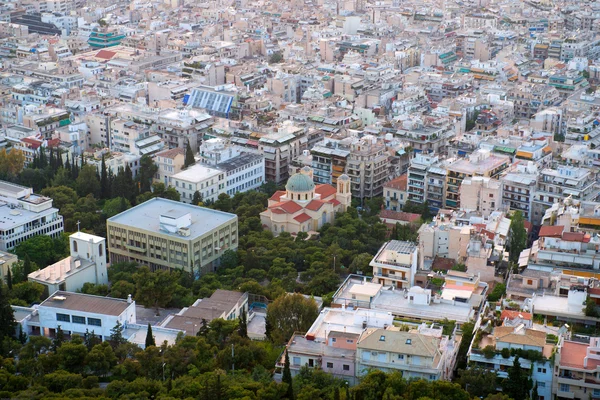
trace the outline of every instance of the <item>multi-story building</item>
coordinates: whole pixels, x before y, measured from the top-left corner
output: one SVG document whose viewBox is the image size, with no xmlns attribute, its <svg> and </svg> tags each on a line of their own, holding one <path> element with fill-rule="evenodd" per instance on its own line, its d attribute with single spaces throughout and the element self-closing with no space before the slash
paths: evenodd
<svg viewBox="0 0 600 400">
<path fill-rule="evenodd" d="M 552 386 L 552 394 L 558 399 L 583 399 L 590 398 L 595 399 L 600 398 L 600 379 L 598 378 L 600 371 L 600 337 L 590 337 L 589 342 L 585 342 L 572 340 L 559 340 L 558 349 L 555 356 L 554 373 L 554 378 Z"/>
<path fill-rule="evenodd" d="M 164 142 L 166 147 L 171 148 L 179 147 L 185 148 L 188 142 L 194 152 L 197 152 L 200 143 L 205 131 L 212 125 L 212 118 L 208 114 L 200 112 L 197 110 L 189 110 L 185 109 L 181 110 L 167 109 L 160 113 L 154 127 L 155 131 Z"/>
<path fill-rule="evenodd" d="M 484 217 L 488 217 L 492 213 L 500 208 L 502 197 L 502 186 L 501 181 L 487 177 L 476 176 L 464 179 L 459 189 L 459 202 L 462 210 L 476 211 Z"/>
<path fill-rule="evenodd" d="M 422 203 L 427 202 L 431 211 L 435 213 L 441 208 L 444 208 L 444 200 L 446 196 L 446 176 L 447 172 L 443 165 L 440 161 L 438 156 L 432 154 L 416 153 L 414 157 L 410 160 L 410 165 L 408 171 L 407 194 L 409 202 Z"/>
<path fill-rule="evenodd" d="M 238 96 L 238 92 L 234 85 L 227 85 L 211 86 L 201 85 L 190 90 L 189 97 L 184 98 L 184 103 L 193 107 L 202 109 L 211 115 L 224 118 L 228 118 L 233 109 L 231 108 L 236 106 Z"/>
<path fill-rule="evenodd" d="M 533 216 L 532 210 L 533 206 L 533 200 L 535 195 L 538 177 L 539 177 L 537 166 L 534 163 L 530 162 L 526 164 L 518 164 L 515 169 L 502 176 L 500 182 L 502 186 L 502 204 L 509 207 L 510 210 L 521 211 L 525 219 L 532 222 Z"/>
<path fill-rule="evenodd" d="M 226 176 L 226 193 L 230 196 L 234 196 L 236 193 L 256 189 L 265 183 L 264 177 L 265 175 L 265 159 L 263 155 L 250 153 L 244 153 L 217 164 L 216 168 L 224 172 Z"/>
<path fill-rule="evenodd" d="M 271 182 L 280 183 L 286 181 L 289 176 L 289 165 L 293 159 L 302 154 L 307 147 L 308 138 L 304 129 L 293 125 L 285 125 L 276 132 L 262 136 L 259 140 L 259 150 L 264 154 L 265 162 L 265 180 Z"/>
<path fill-rule="evenodd" d="M 582 168 L 569 166 L 559 166 L 558 169 L 554 169 L 546 168 L 541 171 L 533 201 L 533 211 L 532 222 L 538 225 L 546 210 L 565 196 L 570 196 L 576 200 L 594 200 L 598 197 L 600 188 L 598 182 L 597 177 L 595 172 L 586 168 Z"/>
<path fill-rule="evenodd" d="M 64 230 L 62 216 L 58 214 L 58 209 L 52 207 L 53 199 L 32 193 L 33 189 L 0 180 L 0 215 L 2 216 L 0 226 L 0 251 L 9 251 L 20 243 L 36 235 L 47 235 L 55 238 L 61 235 Z"/>
<path fill-rule="evenodd" d="M 457 343 L 442 333 L 442 327 L 430 327 L 425 324 L 416 329 L 406 332 L 390 329 L 374 328 L 365 330 L 361 335 L 356 346 L 356 372 L 357 376 L 365 375 L 372 368 L 381 369 L 388 371 L 401 371 L 404 378 L 424 379 L 430 381 L 450 379 L 455 365 L 458 347 Z"/>
<path fill-rule="evenodd" d="M 600 259 L 598 256 L 600 253 L 600 238 L 584 232 L 571 232 L 566 226 L 558 225 L 556 226 L 542 226 L 540 230 L 537 251 L 531 258 L 532 263 L 545 266 L 554 267 L 565 267 L 571 269 L 594 271 L 600 269 Z"/>
<path fill-rule="evenodd" d="M 171 186 L 173 176 L 182 170 L 185 162 L 185 148 L 175 148 L 173 149 L 164 150 L 154 155 L 153 159 L 158 168 L 158 169 L 153 181 L 163 183 L 167 187 Z"/>
<path fill-rule="evenodd" d="M 459 207 L 459 188 L 465 178 L 477 176 L 485 177 L 496 178 L 510 165 L 511 161 L 510 157 L 502 155 L 492 154 L 487 150 L 480 149 L 470 155 L 468 159 L 460 159 L 446 166 L 447 171 L 446 182 L 446 191 L 445 208 L 449 208 L 453 209 Z"/>
<path fill-rule="evenodd" d="M 384 244 L 372 260 L 369 265 L 373 267 L 373 282 L 401 289 L 408 289 L 415 285 L 415 276 L 417 269 L 418 253 L 417 246 L 411 242 L 392 240 Z"/>
<path fill-rule="evenodd" d="M 199 192 L 203 201 L 216 201 L 219 195 L 226 192 L 226 181 L 225 177 L 226 173 L 222 170 L 209 167 L 200 164 L 196 164 L 172 176 L 170 186 L 176 189 L 180 195 L 182 202 L 191 203 L 195 192 Z"/>
<path fill-rule="evenodd" d="M 134 261 L 154 269 L 165 269 L 174 268 L 181 269 L 198 277 L 202 274 L 215 270 L 219 264 L 221 256 L 226 249 L 235 250 L 238 245 L 238 220 L 236 215 L 160 198 L 154 198 L 108 219 L 107 226 L 109 253 L 111 262 Z"/>
<path fill-rule="evenodd" d="M 398 211 L 402 211 L 404 205 L 408 199 L 407 188 L 407 184 L 408 176 L 409 175 L 405 174 L 401 176 L 385 183 L 383 191 L 384 191 L 384 197 L 385 207 L 387 210 Z"/>
<path fill-rule="evenodd" d="M 544 108 L 558 104 L 560 100 L 560 94 L 556 88 L 543 84 L 525 82 L 509 90 L 509 100 L 513 101 L 515 109 L 514 113 L 516 118 L 523 118 L 528 119 Z"/>
<path fill-rule="evenodd" d="M 4 251 L 0 251 L 0 279 L 6 281 L 9 269 L 12 270 L 12 266 L 18 261 L 18 257 L 15 255 Z"/>
</svg>

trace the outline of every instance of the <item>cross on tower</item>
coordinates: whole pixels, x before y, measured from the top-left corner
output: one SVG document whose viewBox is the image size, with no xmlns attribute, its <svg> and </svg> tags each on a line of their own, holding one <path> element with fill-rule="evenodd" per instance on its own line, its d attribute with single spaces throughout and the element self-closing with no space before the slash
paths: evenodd
<svg viewBox="0 0 600 400">
<path fill-rule="evenodd" d="M 80 222 L 78 219 L 77 223 L 78 233 L 80 230 Z"/>
</svg>

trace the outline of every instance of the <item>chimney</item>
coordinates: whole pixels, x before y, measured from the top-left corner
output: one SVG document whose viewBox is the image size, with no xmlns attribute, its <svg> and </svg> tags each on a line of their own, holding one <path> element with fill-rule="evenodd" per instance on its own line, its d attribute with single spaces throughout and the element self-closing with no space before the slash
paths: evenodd
<svg viewBox="0 0 600 400">
<path fill-rule="evenodd" d="M 133 300 L 132 299 L 132 295 L 130 294 L 128 294 L 127 301 L 128 304 L 132 304 Z"/>
</svg>

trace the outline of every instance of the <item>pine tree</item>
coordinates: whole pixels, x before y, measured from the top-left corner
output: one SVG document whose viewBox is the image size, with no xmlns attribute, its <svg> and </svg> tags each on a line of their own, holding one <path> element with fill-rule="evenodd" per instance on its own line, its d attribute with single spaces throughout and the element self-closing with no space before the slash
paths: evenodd
<svg viewBox="0 0 600 400">
<path fill-rule="evenodd" d="M 155 339 L 153 335 L 152 330 L 150 323 L 148 323 L 147 334 L 145 342 L 145 348 L 147 348 L 151 346 L 156 346 Z"/>
<path fill-rule="evenodd" d="M 9 290 L 12 290 L 13 286 L 12 281 L 12 276 L 11 269 L 9 266 L 7 273 L 6 280 L 7 286 Z"/>
<path fill-rule="evenodd" d="M 2 282 L 0 280 L 0 343 L 2 343 L 6 337 L 15 337 L 15 331 L 17 324 L 14 318 L 14 313 L 12 308 L 8 300 L 8 296 L 5 292 L 5 288 Z"/>
<path fill-rule="evenodd" d="M 293 382 L 290 369 L 290 363 L 289 356 L 287 350 L 285 352 L 285 357 L 284 368 L 282 376 L 282 382 L 286 383 L 287 387 L 286 398 L 290 400 L 293 400 L 294 398 L 293 386 Z"/>
<path fill-rule="evenodd" d="M 238 329 L 239 335 L 243 338 L 248 338 L 247 325 L 247 314 L 245 310 L 240 314 L 239 320 L 239 324 Z"/>
<path fill-rule="evenodd" d="M 192 165 L 196 163 L 195 162 L 194 154 L 190 145 L 189 141 L 188 140 L 186 147 L 185 157 L 184 164 L 184 169 L 187 168 Z"/>
<path fill-rule="evenodd" d="M 123 332 L 124 328 L 120 321 L 117 321 L 116 325 L 111 329 L 110 341 L 111 341 L 114 347 L 116 347 L 126 342 L 126 340 L 123 336 Z"/>
<path fill-rule="evenodd" d="M 102 153 L 101 166 L 101 174 L 100 178 L 101 192 L 101 198 L 104 199 L 108 199 L 109 190 L 108 185 L 108 174 L 106 166 L 105 157 L 104 153 L 103 155 Z"/>
</svg>

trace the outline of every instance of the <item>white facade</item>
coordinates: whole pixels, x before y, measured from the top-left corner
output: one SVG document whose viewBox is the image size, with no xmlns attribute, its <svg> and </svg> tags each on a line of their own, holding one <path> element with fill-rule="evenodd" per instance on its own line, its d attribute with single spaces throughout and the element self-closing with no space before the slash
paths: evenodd
<svg viewBox="0 0 600 400">
<path fill-rule="evenodd" d="M 181 197 L 181 202 L 191 203 L 195 192 L 198 191 L 201 195 L 203 201 L 216 201 L 221 193 L 225 193 L 226 187 L 225 172 L 212 168 L 197 164 L 189 167 L 188 169 L 180 172 L 172 176 L 172 180 L 170 186 L 177 190 Z"/>
</svg>

